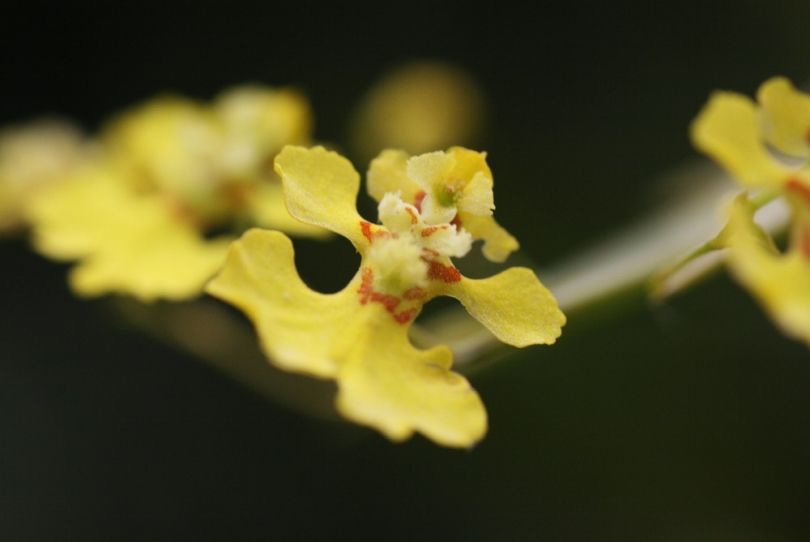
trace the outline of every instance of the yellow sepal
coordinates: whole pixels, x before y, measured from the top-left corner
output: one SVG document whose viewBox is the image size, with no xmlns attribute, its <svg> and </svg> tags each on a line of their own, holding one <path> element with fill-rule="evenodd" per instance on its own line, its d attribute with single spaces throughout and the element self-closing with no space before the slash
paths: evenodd
<svg viewBox="0 0 810 542">
<path fill-rule="evenodd" d="M 693 143 L 698 149 L 707 154 L 728 170 L 737 181 L 746 186 L 758 187 L 780 185 L 786 178 L 787 172 L 775 162 L 765 147 L 754 102 L 743 95 L 726 92 L 715 92 L 691 126 L 691 135 Z"/>
<path fill-rule="evenodd" d="M 457 298 L 472 316 L 480 322 L 501 341 L 514 346 L 522 347 L 534 344 L 553 344 L 560 335 L 562 326 L 566 323 L 566 317 L 560 310 L 554 297 L 542 284 L 532 270 L 525 268 L 510 268 L 494 276 L 480 280 L 463 278 L 459 281 L 445 285 L 441 290 L 441 294 Z"/>
<path fill-rule="evenodd" d="M 356 203 L 361 178 L 349 161 L 336 153 L 319 146 L 311 149 L 287 145 L 275 158 L 275 168 L 282 180 L 287 208 L 291 215 L 302 222 L 327 229 L 348 238 L 356 247 L 366 244 L 360 225 L 363 220 L 356 210 Z"/>
<path fill-rule="evenodd" d="M 502 227 L 498 223 L 492 216 L 478 216 L 460 212 L 459 219 L 462 227 L 470 233 L 474 239 L 478 240 L 482 239 L 484 243 L 482 247 L 482 253 L 487 259 L 493 262 L 504 262 L 512 252 L 518 250 L 519 244 L 517 240 Z"/>
<path fill-rule="evenodd" d="M 762 108 L 765 135 L 769 143 L 782 152 L 789 155 L 799 157 L 810 157 L 810 100 L 810 96 L 797 90 L 787 78 L 781 77 L 774 77 L 761 85 L 758 91 L 758 100 Z"/>
<path fill-rule="evenodd" d="M 407 163 L 410 157 L 406 152 L 399 150 L 383 150 L 371 163 L 367 175 L 367 193 L 378 202 L 382 200 L 386 193 L 400 193 L 403 201 L 411 204 L 415 203 L 417 194 L 424 189 L 407 176 Z"/>
<path fill-rule="evenodd" d="M 57 259 L 83 259 L 71 272 L 70 282 L 75 292 L 81 295 L 94 296 L 113 292 L 133 295 L 146 302 L 156 298 L 185 299 L 200 295 L 204 283 L 221 267 L 230 239 L 224 238 L 208 241 L 200 237 L 195 228 L 183 219 L 182 214 L 174 214 L 160 198 L 135 195 L 108 170 L 97 167 L 85 171 L 80 177 L 55 185 L 37 197 L 31 204 L 30 217 L 33 224 L 33 242 L 38 251 Z"/>
<path fill-rule="evenodd" d="M 256 225 L 264 228 L 283 231 L 295 236 L 310 237 L 321 239 L 332 237 L 332 232 L 324 228 L 304 223 L 292 217 L 287 210 L 281 183 L 269 181 L 258 183 L 248 201 L 248 212 Z"/>
</svg>

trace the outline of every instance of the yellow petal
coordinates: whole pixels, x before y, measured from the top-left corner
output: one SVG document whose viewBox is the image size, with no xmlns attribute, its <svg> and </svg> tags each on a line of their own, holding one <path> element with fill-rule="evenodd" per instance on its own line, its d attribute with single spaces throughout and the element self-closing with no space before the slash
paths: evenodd
<svg viewBox="0 0 810 542">
<path fill-rule="evenodd" d="M 47 256 L 58 259 L 76 259 L 116 244 L 121 231 L 129 231 L 131 217 L 153 212 L 150 200 L 133 197 L 126 186 L 118 180 L 110 170 L 103 167 L 95 167 L 85 170 L 64 182 L 42 191 L 29 205 L 29 217 L 33 224 L 33 241 L 36 249 Z"/>
<path fill-rule="evenodd" d="M 724 167 L 743 185 L 757 187 L 782 184 L 788 173 L 777 164 L 767 151 L 759 125 L 755 104 L 748 98 L 739 94 L 724 92 L 715 92 L 691 126 L 691 135 L 693 143 L 698 149 L 710 156 Z"/>
<path fill-rule="evenodd" d="M 257 184 L 255 190 L 249 198 L 248 207 L 253 220 L 258 226 L 269 229 L 279 230 L 293 235 L 311 237 L 323 239 L 331 237 L 331 232 L 323 228 L 306 224 L 292 217 L 286 207 L 282 186 L 280 182 L 263 182 Z"/>
<path fill-rule="evenodd" d="M 90 154 L 90 146 L 76 127 L 64 121 L 44 119 L 29 123 L 0 129 L 0 231 L 17 229 L 24 224 L 29 202 L 34 199 L 39 191 L 54 183 L 61 182 L 88 159 Z"/>
<path fill-rule="evenodd" d="M 519 248 L 519 244 L 517 240 L 496 222 L 492 216 L 479 216 L 460 212 L 459 217 L 461 226 L 470 233 L 475 240 L 484 240 L 484 244 L 482 248 L 482 252 L 487 259 L 494 262 L 504 262 L 510 254 Z"/>
<path fill-rule="evenodd" d="M 367 241 L 363 236 L 361 223 L 365 222 L 356 211 L 356 200 L 359 189 L 360 177 L 348 160 L 333 152 L 320 147 L 308 149 L 302 147 L 286 146 L 276 158 L 275 167 L 283 182 L 286 205 L 291 215 L 302 222 L 328 229 L 349 239 L 356 247 L 366 245 Z"/>
<path fill-rule="evenodd" d="M 442 151 L 435 151 L 410 158 L 407 164 L 407 175 L 427 193 L 432 194 L 436 189 L 438 185 L 446 181 L 456 166 L 456 159 L 453 154 Z"/>
<path fill-rule="evenodd" d="M 810 96 L 797 90 L 787 78 L 781 77 L 775 77 L 762 84 L 758 92 L 758 100 L 762 107 L 765 132 L 768 142 L 776 148 L 789 155 L 800 157 L 810 157 Z"/>
<path fill-rule="evenodd" d="M 229 239 L 205 241 L 191 225 L 175 214 L 160 199 L 135 195 L 108 170 L 98 166 L 80 177 L 55 185 L 32 202 L 30 212 L 33 228 L 34 245 L 40 252 L 57 259 L 83 259 L 71 273 L 70 281 L 75 291 L 82 295 L 93 296 L 113 292 L 133 295 L 146 302 L 156 298 L 185 299 L 199 295 L 203 285 L 216 271 L 223 262 Z"/>
<path fill-rule="evenodd" d="M 213 108 L 223 123 L 227 138 L 235 143 L 244 143 L 250 145 L 259 157 L 265 159 L 273 156 L 286 144 L 306 144 L 309 140 L 312 123 L 312 115 L 306 98 L 296 91 L 289 89 L 275 89 L 254 85 L 247 85 L 230 89 L 216 98 Z"/>
<path fill-rule="evenodd" d="M 192 196 L 215 185 L 217 174 L 213 162 L 221 147 L 222 135 L 209 111 L 200 104 L 184 98 L 164 95 L 123 114 L 112 122 L 104 133 L 104 143 L 122 165 L 130 169 L 134 177 L 143 179 L 147 184 L 146 188 L 156 188 L 173 193 Z"/>
<path fill-rule="evenodd" d="M 452 147 L 446 152 L 456 160 L 451 174 L 455 177 L 462 179 L 468 182 L 479 172 L 490 179 L 494 178 L 486 160 L 486 153 L 479 152 L 461 147 Z"/>
<path fill-rule="evenodd" d="M 465 188 L 458 203 L 459 211 L 478 216 L 489 216 L 493 214 L 494 206 L 493 182 L 491 178 L 487 176 L 482 172 L 477 171 Z"/>
<path fill-rule="evenodd" d="M 754 223 L 752 213 L 744 201 L 738 200 L 733 207 L 731 219 L 728 226 L 728 266 L 735 278 L 758 300 L 784 333 L 793 338 L 810 345 L 810 255 L 802 251 L 802 243 L 795 244 L 796 248 L 783 255 L 775 250 L 766 234 Z M 810 235 L 810 230 L 806 229 L 802 235 Z"/>
<path fill-rule="evenodd" d="M 253 321 L 265 352 L 274 364 L 283 369 L 325 378 L 336 376 L 340 356 L 351 345 L 347 333 L 343 333 L 344 324 L 357 305 L 357 293 L 347 289 L 337 294 L 326 295 L 312 291 L 302 282 L 295 269 L 292 242 L 280 232 L 251 229 L 232 245 L 222 272 L 205 287 L 207 292 L 240 308 Z"/>
<path fill-rule="evenodd" d="M 459 299 L 470 314 L 481 323 L 501 341 L 514 346 L 521 347 L 533 344 L 553 344 L 559 336 L 566 319 L 553 296 L 540 282 L 531 269 L 515 267 L 483 280 L 463 279 L 457 282 L 451 282 L 442 287 L 441 293 Z"/>
<path fill-rule="evenodd" d="M 370 196 L 379 202 L 388 193 L 395 193 L 400 192 L 402 201 L 413 205 L 416 199 L 416 195 L 424 189 L 407 176 L 407 162 L 410 156 L 402 150 L 384 150 L 371 162 L 367 176 L 367 189 Z"/>
<path fill-rule="evenodd" d="M 375 326 L 367 326 L 365 333 L 349 356 L 338 377 L 337 407 L 344 416 L 359 423 L 376 428 L 393 441 L 403 441 L 417 431 L 439 444 L 452 447 L 469 447 L 484 437 L 487 429 L 486 411 L 478 395 L 465 378 L 450 371 L 451 354 L 448 348 L 439 346 L 426 351 L 416 350 L 408 341 L 402 327 L 385 315 Z"/>
<path fill-rule="evenodd" d="M 96 296 L 108 293 L 131 295 L 147 303 L 158 299 L 183 300 L 196 297 L 201 294 L 205 284 L 223 264 L 231 238 L 224 237 L 209 241 L 202 239 L 193 229 L 168 221 L 148 225 L 144 224 L 142 229 L 126 238 L 122 237 L 119 244 L 85 258 L 70 273 L 70 285 L 79 295 Z"/>
<path fill-rule="evenodd" d="M 341 292 L 327 295 L 314 292 L 305 286 L 295 270 L 293 249 L 290 240 L 281 233 L 253 229 L 233 244 L 223 271 L 206 287 L 209 293 L 239 307 L 254 323 L 264 351 L 273 364 L 283 369 L 338 380 L 337 408 L 346 418 L 375 428 L 393 440 L 403 440 L 417 431 L 443 445 L 466 447 L 482 438 L 486 430 L 486 414 L 478 396 L 464 378 L 449 371 L 451 356 L 447 347 L 437 347 L 427 351 L 416 350 L 407 341 L 408 324 L 398 323 L 381 303 L 365 302 L 359 294 L 361 273 Z"/>
</svg>

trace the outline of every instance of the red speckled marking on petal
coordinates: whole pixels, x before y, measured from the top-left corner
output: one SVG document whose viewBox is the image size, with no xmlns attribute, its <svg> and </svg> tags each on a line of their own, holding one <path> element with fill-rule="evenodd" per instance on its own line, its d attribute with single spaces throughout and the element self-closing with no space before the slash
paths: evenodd
<svg viewBox="0 0 810 542">
<path fill-rule="evenodd" d="M 398 297 L 388 294 L 384 294 L 377 292 L 373 289 L 373 282 L 374 274 L 372 270 L 365 267 L 362 271 L 361 285 L 357 292 L 360 294 L 360 303 L 364 305 L 370 301 L 382 304 L 389 312 L 393 312 L 401 301 Z"/>
<path fill-rule="evenodd" d="M 405 209 L 411 217 L 411 223 L 412 225 L 417 223 L 418 221 L 417 212 L 414 208 L 405 206 Z"/>
<path fill-rule="evenodd" d="M 388 231 L 383 228 L 374 225 L 367 221 L 360 221 L 360 224 L 363 236 L 371 243 L 375 238 L 386 237 L 390 235 Z"/>
<path fill-rule="evenodd" d="M 429 261 L 428 279 L 439 280 L 446 283 L 453 283 L 461 281 L 462 277 L 459 271 L 451 265 L 447 265 L 434 261 Z"/>
<path fill-rule="evenodd" d="M 402 300 L 398 297 L 391 294 L 386 294 L 378 292 L 373 289 L 374 272 L 368 268 L 363 268 L 361 280 L 361 284 L 358 290 L 361 305 L 365 305 L 370 302 L 375 303 L 380 303 L 392 316 L 398 323 L 404 324 L 414 318 L 418 312 L 419 308 L 412 308 L 396 313 L 396 310 Z M 415 289 L 411 288 L 408 292 Z"/>
<path fill-rule="evenodd" d="M 409 289 L 403 294 L 403 298 L 407 300 L 411 300 L 422 299 L 427 296 L 427 291 L 420 287 L 416 286 Z"/>
<path fill-rule="evenodd" d="M 362 232 L 365 238 L 370 242 L 372 241 L 372 236 L 371 223 L 370 223 L 366 221 L 361 221 L 360 224 Z"/>
<path fill-rule="evenodd" d="M 793 177 L 794 178 L 790 178 L 786 184 L 786 189 L 796 194 L 802 198 L 805 202 L 805 203 L 810 205 L 810 188 L 809 188 L 797 178 Z"/>
<path fill-rule="evenodd" d="M 413 308 L 394 314 L 394 318 L 398 323 L 403 324 L 407 323 L 415 317 L 418 312 L 417 308 Z"/>
<path fill-rule="evenodd" d="M 421 235 L 423 237 L 428 237 L 437 231 L 446 229 L 448 227 L 443 225 L 441 226 L 431 226 L 427 227 L 422 230 Z"/>
</svg>

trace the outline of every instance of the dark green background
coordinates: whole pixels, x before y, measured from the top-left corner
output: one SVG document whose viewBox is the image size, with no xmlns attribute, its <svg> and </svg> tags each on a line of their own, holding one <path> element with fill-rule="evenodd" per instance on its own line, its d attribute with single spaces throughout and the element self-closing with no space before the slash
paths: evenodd
<svg viewBox="0 0 810 542">
<path fill-rule="evenodd" d="M 558 345 L 528 349 L 472 379 L 489 407 L 491 434 L 471 452 L 440 449 L 420 438 L 398 446 L 367 430 L 318 422 L 271 404 L 194 360 L 113 323 L 103 302 L 74 300 L 64 286 L 65 267 L 34 256 L 22 242 L 2 242 L 0 256 L 0 536 L 3 540 L 298 539 L 649 540 L 658 541 L 805 540 L 810 534 L 810 357 L 805 347 L 782 338 L 744 293 L 722 276 L 659 308 L 637 302 L 596 322 L 572 317 Z M 225 87 L 247 81 L 300 86 L 313 102 L 319 139 L 341 143 L 351 108 L 382 72 L 414 57 L 450 60 L 471 72 L 489 96 L 490 122 L 483 143 L 496 178 L 499 221 L 520 238 L 528 255 L 547 265 L 635 216 L 649 200 L 650 178 L 695 156 L 688 143 L 687 126 L 713 88 L 753 93 L 763 79 L 781 73 L 802 84 L 810 75 L 810 3 L 801 1 L 543 2 L 532 12 L 504 3 L 381 3 L 358 5 L 265 2 L 5 3 L 0 8 L 0 124 L 20 122 L 45 113 L 60 113 L 92 129 L 109 114 L 168 88 L 205 99 Z M 347 245 L 316 252 L 311 244 L 311 281 L 334 290 L 353 272 Z"/>
</svg>

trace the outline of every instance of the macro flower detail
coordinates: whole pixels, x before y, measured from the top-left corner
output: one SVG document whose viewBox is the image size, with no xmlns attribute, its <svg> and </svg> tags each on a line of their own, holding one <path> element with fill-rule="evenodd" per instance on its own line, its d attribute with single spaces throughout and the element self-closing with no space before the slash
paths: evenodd
<svg viewBox="0 0 810 542">
<path fill-rule="evenodd" d="M 300 235 L 324 236 L 323 230 L 308 226 L 290 217 L 284 205 L 281 185 L 272 169 L 272 160 L 285 144 L 307 142 L 311 119 L 306 101 L 293 91 L 246 86 L 225 92 L 210 105 L 174 96 L 159 97 L 116 118 L 101 135 L 96 158 L 67 174 L 67 179 L 38 196 L 30 205 L 34 244 L 44 255 L 63 260 L 79 260 L 68 278 L 75 292 L 90 297 L 112 292 L 132 295 L 145 302 L 160 298 L 177 300 L 195 297 L 223 262 L 230 242 L 249 225 L 260 225 Z"/>
<path fill-rule="evenodd" d="M 378 201 L 388 192 L 399 190 L 404 201 L 417 207 L 425 221 L 430 224 L 450 222 L 464 228 L 475 240 L 484 240 L 483 253 L 490 261 L 503 262 L 511 252 L 518 249 L 519 245 L 515 238 L 498 225 L 493 216 L 494 205 L 492 173 L 486 162 L 486 154 L 454 146 L 447 151 L 438 151 L 410 158 L 404 151 L 384 150 L 371 164 L 368 175 L 368 193 Z"/>
<path fill-rule="evenodd" d="M 755 205 L 744 194 L 734 202 L 729 223 L 719 237 L 720 244 L 729 247 L 728 266 L 735 278 L 756 297 L 784 333 L 810 345 L 810 161 L 810 96 L 798 91 L 786 78 L 776 77 L 764 82 L 758 92 L 758 104 L 744 95 L 727 92 L 716 92 L 692 125 L 692 138 L 696 147 L 716 160 L 746 189 L 758 190 L 757 198 L 763 202 L 782 196 L 790 208 L 790 223 L 787 250 L 780 252 L 771 237 L 754 222 Z M 772 149 L 782 155 L 779 159 Z"/>
<path fill-rule="evenodd" d="M 320 147 L 310 149 L 288 146 L 276 157 L 276 168 L 283 181 L 287 206 L 292 216 L 306 223 L 326 228 L 349 239 L 362 257 L 359 270 L 347 286 L 333 295 L 310 291 L 297 274 L 291 240 L 279 232 L 251 229 L 233 244 L 223 270 L 207 285 L 207 292 L 242 309 L 254 323 L 264 352 L 272 363 L 283 369 L 337 381 L 336 408 L 347 419 L 375 428 L 393 441 L 403 441 L 416 431 L 444 446 L 467 447 L 482 439 L 487 429 L 486 411 L 479 397 L 464 377 L 451 371 L 452 353 L 444 345 L 420 351 L 409 342 L 407 331 L 425 303 L 438 295 L 458 298 L 468 311 L 502 341 L 517 346 L 554 343 L 566 320 L 551 294 L 528 268 L 512 268 L 485 280 L 466 279 L 450 261 L 469 252 L 474 236 L 452 222 L 432 223 L 426 220 L 417 206 L 409 202 L 415 190 L 410 184 L 389 182 L 389 190 L 379 196 L 380 225 L 361 218 L 355 207 L 361 178 L 347 160 Z"/>
</svg>

